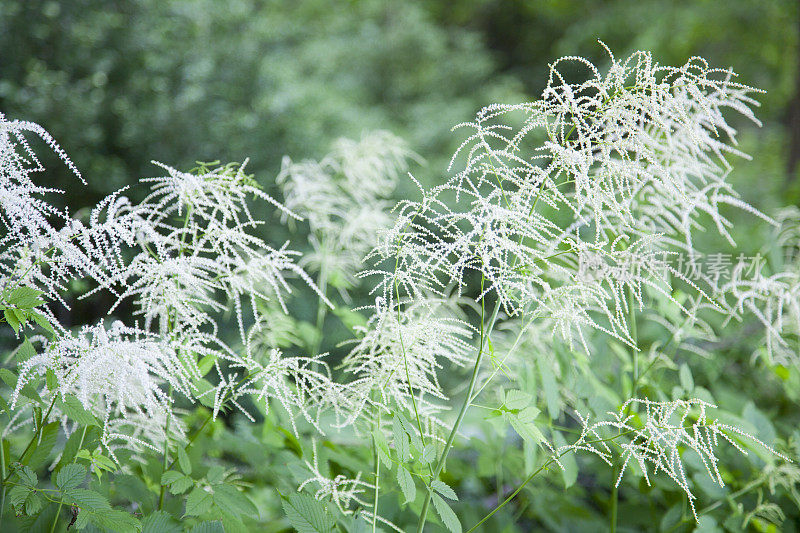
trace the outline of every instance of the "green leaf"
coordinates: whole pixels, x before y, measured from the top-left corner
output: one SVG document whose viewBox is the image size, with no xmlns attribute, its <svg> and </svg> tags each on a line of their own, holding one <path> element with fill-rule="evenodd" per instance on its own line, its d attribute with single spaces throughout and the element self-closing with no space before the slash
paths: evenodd
<svg viewBox="0 0 800 533">
<path fill-rule="evenodd" d="M 179 447 L 177 451 L 178 461 L 180 467 L 183 472 L 187 475 L 191 475 L 192 469 L 191 462 L 184 448 Z"/>
<path fill-rule="evenodd" d="M 43 293 L 43 292 L 30 287 L 23 286 L 15 289 L 11 292 L 7 299 L 7 302 L 21 309 L 31 309 L 45 303 L 40 297 Z"/>
<path fill-rule="evenodd" d="M 578 466 L 574 453 L 567 453 L 560 458 L 560 462 L 562 466 L 562 477 L 566 488 L 571 487 L 577 481 L 578 471 Z M 566 441 L 560 432 L 553 431 L 553 438 L 558 448 L 566 445 Z"/>
<path fill-rule="evenodd" d="M 508 409 L 515 410 L 519 410 L 529 406 L 533 398 L 531 394 L 523 391 L 514 389 L 506 392 L 505 399 L 505 404 Z"/>
<path fill-rule="evenodd" d="M 214 521 L 206 521 L 196 525 L 190 530 L 190 533 L 226 533 L 221 522 L 217 520 Z"/>
<path fill-rule="evenodd" d="M 24 504 L 25 510 L 25 514 L 29 515 L 33 515 L 39 512 L 43 506 L 44 501 L 41 495 L 34 491 L 31 491 L 26 498 Z"/>
<path fill-rule="evenodd" d="M 56 474 L 56 486 L 63 490 L 75 488 L 79 486 L 85 480 L 87 469 L 82 465 L 72 463 L 65 466 Z"/>
<path fill-rule="evenodd" d="M 9 388 L 14 389 L 16 388 L 17 380 L 18 380 L 17 375 L 10 370 L 6 368 L 0 368 L 0 378 Z"/>
<path fill-rule="evenodd" d="M 400 424 L 403 430 L 409 437 L 412 445 L 418 450 L 422 450 L 423 446 L 417 429 L 403 414 L 398 411 L 394 415 Z"/>
<path fill-rule="evenodd" d="M 303 458 L 303 453 L 302 446 L 297 438 L 291 432 L 286 429 L 282 427 L 277 427 L 278 431 L 279 431 L 284 435 L 286 447 L 295 453 L 299 458 Z"/>
<path fill-rule="evenodd" d="M 289 497 L 283 500 L 282 505 L 290 524 L 296 529 L 298 533 L 328 533 L 332 531 L 336 522 L 323 503 L 306 494 L 291 494 Z"/>
<path fill-rule="evenodd" d="M 181 478 L 175 481 L 170 484 L 170 493 L 175 495 L 183 493 L 194 485 L 194 481 L 191 477 L 181 474 Z"/>
<path fill-rule="evenodd" d="M 424 448 L 421 455 L 420 460 L 423 464 L 428 464 L 432 462 L 435 458 L 436 454 L 436 449 L 433 443 L 428 443 Z"/>
<path fill-rule="evenodd" d="M 52 368 L 48 368 L 46 372 L 46 385 L 49 391 L 55 391 L 58 386 L 58 380 L 56 375 Z"/>
<path fill-rule="evenodd" d="M 89 514 L 89 519 L 91 523 L 101 528 L 118 533 L 133 533 L 139 531 L 140 524 L 138 520 L 128 513 L 120 510 L 112 509 L 103 509 Z"/>
<path fill-rule="evenodd" d="M 535 419 L 539 415 L 540 411 L 537 407 L 533 406 L 528 406 L 518 412 L 517 416 L 520 421 L 524 423 L 534 423 Z"/>
<path fill-rule="evenodd" d="M 208 392 L 211 391 L 215 388 L 210 382 L 203 378 L 202 378 L 195 381 L 196 393 L 195 393 L 200 403 L 206 407 L 213 409 L 215 407 L 214 402 L 215 395 Z"/>
<path fill-rule="evenodd" d="M 215 487 L 212 497 L 215 504 L 224 511 L 236 517 L 244 515 L 253 518 L 258 516 L 258 510 L 252 502 L 242 493 L 234 487 L 230 485 L 220 485 Z"/>
<path fill-rule="evenodd" d="M 185 476 L 181 473 L 173 470 L 168 470 L 162 474 L 160 481 L 162 485 L 169 485 L 174 482 Z"/>
<path fill-rule="evenodd" d="M 691 371 L 687 365 L 684 362 L 680 367 L 679 374 L 679 378 L 681 386 L 684 390 L 689 393 L 694 390 L 694 382 L 693 377 Z"/>
<path fill-rule="evenodd" d="M 390 456 L 390 451 L 383 434 L 379 429 L 374 429 L 372 435 L 377 449 L 379 460 L 390 470 L 392 469 L 393 463 Z"/>
<path fill-rule="evenodd" d="M 40 313 L 35 311 L 31 311 L 30 315 L 34 322 L 38 325 L 43 329 L 48 332 L 53 336 L 55 336 L 55 331 L 50 323 L 46 317 Z"/>
<path fill-rule="evenodd" d="M 393 434 L 395 449 L 398 455 L 400 462 L 406 462 L 411 459 L 409 438 L 397 417 L 395 417 L 393 421 Z"/>
<path fill-rule="evenodd" d="M 35 356 L 37 352 L 36 351 L 33 345 L 27 337 L 26 337 L 23 342 L 18 348 L 16 352 L 15 357 L 18 363 L 22 363 Z"/>
<path fill-rule="evenodd" d="M 156 511 L 143 519 L 142 524 L 142 533 L 182 533 L 183 529 L 177 521 L 170 515 L 163 511 Z"/>
<path fill-rule="evenodd" d="M 451 533 L 462 533 L 462 527 L 455 513 L 443 499 L 436 494 L 432 494 L 432 500 L 435 508 L 443 523 Z"/>
<path fill-rule="evenodd" d="M 70 419 L 82 425 L 100 425 L 96 417 L 84 408 L 79 399 L 73 395 L 66 395 L 62 401 L 60 398 L 57 402 L 59 409 Z"/>
<path fill-rule="evenodd" d="M 397 469 L 397 480 L 402 492 L 405 497 L 405 503 L 413 502 L 416 496 L 416 487 L 412 476 L 409 472 L 403 465 L 399 465 Z"/>
<path fill-rule="evenodd" d="M 7 495 L 10 505 L 16 509 L 21 509 L 23 505 L 29 494 L 33 492 L 30 487 L 20 485 L 12 486 Z"/>
<path fill-rule="evenodd" d="M 223 482 L 225 473 L 225 471 L 223 467 L 219 465 L 212 465 L 209 469 L 206 475 L 206 479 L 210 484 L 215 485 Z"/>
<path fill-rule="evenodd" d="M 34 470 L 45 463 L 57 441 L 60 428 L 59 422 L 53 422 L 44 426 L 38 442 L 28 456 L 27 464 Z"/>
<path fill-rule="evenodd" d="M 103 495 L 91 490 L 78 488 L 75 488 L 64 491 L 64 497 L 65 503 L 93 511 L 105 509 L 111 509 L 108 501 Z"/>
<path fill-rule="evenodd" d="M 81 509 L 78 513 L 76 520 L 73 525 L 76 530 L 82 530 L 88 525 L 91 512 Z"/>
<path fill-rule="evenodd" d="M 442 481 L 437 479 L 431 483 L 431 488 L 443 496 L 451 500 L 457 501 L 458 497 L 452 488 Z"/>
<path fill-rule="evenodd" d="M 534 445 L 542 445 L 545 440 L 541 432 L 536 426 L 534 422 L 525 420 L 530 417 L 526 415 L 522 419 L 519 414 L 509 413 L 508 412 L 507 417 L 515 431 L 526 441 Z"/>
<path fill-rule="evenodd" d="M 17 472 L 21 482 L 26 485 L 30 487 L 36 487 L 38 481 L 37 477 L 35 473 L 30 467 L 26 466 L 22 466 Z"/>
<path fill-rule="evenodd" d="M 206 376 L 214 366 L 214 363 L 217 359 L 217 355 L 213 354 L 209 354 L 200 359 L 198 363 L 198 367 L 200 371 L 200 376 Z"/>
<path fill-rule="evenodd" d="M 21 324 L 14 310 L 12 309 L 4 309 L 3 311 L 4 317 L 6 321 L 12 328 L 15 332 L 19 332 Z"/>
<path fill-rule="evenodd" d="M 201 487 L 197 487 L 189 493 L 186 499 L 186 507 L 184 516 L 198 516 L 204 513 L 212 503 L 212 495 Z"/>
<path fill-rule="evenodd" d="M 559 390 L 553 371 L 553 361 L 550 356 L 537 357 L 537 365 L 543 388 L 549 416 L 553 420 L 559 419 L 560 414 L 561 402 Z"/>
</svg>

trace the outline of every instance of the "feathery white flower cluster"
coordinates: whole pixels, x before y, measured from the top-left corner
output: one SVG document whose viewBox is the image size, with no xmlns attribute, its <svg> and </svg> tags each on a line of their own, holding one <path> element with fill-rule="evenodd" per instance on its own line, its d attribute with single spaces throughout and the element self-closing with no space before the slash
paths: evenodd
<svg viewBox="0 0 800 533">
<path fill-rule="evenodd" d="M 566 57 L 552 64 L 550 79 L 541 99 L 528 104 L 487 106 L 473 122 L 459 126 L 474 130 L 452 158 L 451 167 L 465 154 L 466 164 L 447 183 L 424 193 L 423 201 L 400 203 L 400 217 L 392 230 L 386 232 L 372 256 L 397 266 L 382 270 L 380 289 L 386 301 L 393 302 L 396 284 L 408 297 L 443 293 L 449 286 L 463 291 L 467 274 L 475 271 L 484 281 L 479 299 L 493 292 L 509 316 L 524 312 L 555 318 L 555 324 L 569 340 L 569 330 L 586 326 L 604 331 L 631 345 L 626 322 L 626 291 L 632 292 L 641 306 L 643 290 L 654 290 L 669 298 L 672 277 L 693 285 L 692 281 L 657 257 L 667 250 L 693 250 L 692 232 L 701 214 L 710 215 L 724 236 L 728 224 L 717 208 L 726 203 L 754 211 L 736 198 L 725 181 L 729 169 L 726 154 L 742 155 L 735 147 L 735 133 L 722 114 L 727 107 L 752 120 L 750 88 L 731 81 L 732 73 L 709 68 L 702 59 L 694 58 L 680 68 L 659 66 L 647 52 L 638 52 L 622 62 L 611 56 L 611 68 L 604 76 L 584 58 Z M 587 67 L 591 77 L 578 85 L 566 82 L 559 70 L 566 61 Z M 588 276 L 581 265 L 598 263 L 606 264 Z"/>
<path fill-rule="evenodd" d="M 563 468 L 559 458 L 570 451 L 583 451 L 595 454 L 611 466 L 615 454 L 610 444 L 613 439 L 621 448 L 620 456 L 621 466 L 616 483 L 618 487 L 627 468 L 633 463 L 637 465 L 649 486 L 651 477 L 647 466 L 653 467 L 653 474 L 663 472 L 675 482 L 686 494 L 693 513 L 697 517 L 691 483 L 687 476 L 682 457 L 686 450 L 693 450 L 698 456 L 706 472 L 716 484 L 725 486 L 718 468 L 717 448 L 722 440 L 746 456 L 748 451 L 734 439 L 745 439 L 788 461 L 783 455 L 739 428 L 710 419 L 706 411 L 717 407 L 699 399 L 664 401 L 659 402 L 642 399 L 630 399 L 615 413 L 609 413 L 613 418 L 592 423 L 586 418 L 577 415 L 581 426 L 581 434 L 575 442 L 558 447 L 551 447 L 554 462 Z M 634 415 L 630 413 L 630 405 L 643 407 L 645 412 Z M 615 430 L 616 434 L 608 434 L 607 429 Z"/>
<path fill-rule="evenodd" d="M 186 396 L 191 396 L 194 380 L 200 377 L 198 368 L 188 364 L 180 355 L 180 347 L 140 329 L 127 327 L 117 320 L 108 329 L 102 323 L 84 327 L 75 335 L 65 333 L 51 343 L 46 344 L 44 351 L 22 362 L 18 367 L 19 379 L 11 397 L 12 408 L 16 405 L 23 387 L 37 376 L 52 372 L 56 379 L 56 393 L 64 402 L 69 394 L 77 397 L 85 409 L 104 422 L 103 444 L 113 453 L 113 442 L 120 441 L 134 448 L 144 446 L 158 451 L 154 444 L 141 436 L 153 424 L 152 420 L 165 422 L 172 411 L 172 400 L 162 388 L 164 383 Z M 176 421 L 172 431 L 182 434 L 180 423 Z M 122 426 L 131 426 L 124 432 Z"/>
<path fill-rule="evenodd" d="M 355 401 L 362 404 L 370 400 L 387 409 L 393 405 L 409 412 L 414 412 L 414 402 L 420 418 L 431 424 L 441 422 L 434 416 L 445 407 L 439 403 L 447 399 L 439 384 L 438 375 L 445 362 L 462 367 L 468 360 L 473 345 L 469 342 L 474 331 L 468 324 L 459 318 L 451 302 L 429 299 L 411 302 L 402 309 L 385 307 L 381 301 L 376 304 L 375 313 L 364 328 L 359 328 L 364 335 L 342 362 L 345 373 L 354 376 L 349 385 L 351 394 L 355 394 Z M 427 430 L 435 435 L 430 426 Z"/>
<path fill-rule="evenodd" d="M 136 313 L 143 317 L 143 327 L 127 327 L 117 321 L 108 329 L 102 322 L 72 335 L 53 320 L 57 337 L 46 344 L 43 352 L 27 359 L 19 367 L 19 378 L 11 401 L 16 407 L 21 389 L 35 378 L 50 373 L 55 377 L 56 393 L 63 399 L 72 394 L 103 423 L 103 442 L 112 454 L 115 446 L 162 449 L 168 426 L 173 437 L 181 437 L 180 423 L 173 414 L 173 392 L 193 401 L 211 393 L 214 397 L 214 414 L 229 400 L 241 408 L 238 398 L 250 391 L 266 402 L 274 398 L 294 416 L 301 415 L 318 428 L 321 412 L 332 405 L 339 416 L 354 409 L 344 408 L 346 395 L 332 383 L 329 373 L 310 369 L 310 360 L 287 358 L 275 351 L 264 366 L 252 357 L 244 309 L 250 308 L 256 329 L 266 325 L 257 302 L 275 299 L 286 312 L 284 295 L 291 292 L 289 276 L 299 277 L 331 305 L 294 259 L 299 255 L 283 246 L 274 249 L 252 231 L 259 225 L 248 208 L 249 197 L 265 200 L 290 217 L 299 218 L 263 191 L 244 170 L 245 165 L 233 165 L 187 173 L 158 163 L 168 174 L 143 180 L 152 190 L 141 203 L 134 205 L 118 191 L 95 206 L 86 223 L 71 218 L 67 211 L 54 208 L 38 197 L 52 190 L 35 186 L 29 174 L 44 170 L 22 134 L 29 131 L 44 139 L 80 178 L 72 162 L 40 126 L 25 122 L 9 122 L 0 114 L 0 217 L 7 233 L 0 242 L 3 282 L 23 283 L 44 289 L 48 297 L 58 299 L 66 281 L 89 275 L 98 285 L 82 297 L 109 289 L 118 299 L 110 311 L 131 299 Z M 218 315 L 232 306 L 246 354 L 236 354 L 219 339 Z M 220 383 L 210 391 L 204 375 L 214 368 Z M 350 160 L 351 175 L 367 172 Z M 63 228 L 52 227 L 50 220 L 62 223 Z M 244 369 L 244 378 L 234 374 Z"/>
<path fill-rule="evenodd" d="M 88 237 L 83 234 L 83 225 L 71 218 L 67 210 L 53 205 L 46 197 L 64 192 L 57 189 L 43 187 L 34 183 L 32 175 L 45 170 L 25 136 L 31 134 L 43 140 L 83 183 L 83 178 L 71 160 L 51 136 L 40 125 L 27 121 L 7 120 L 4 114 L 0 112 L 0 227 L 3 231 L 0 241 L 0 275 L 3 287 L 7 288 L 9 284 L 29 286 L 42 290 L 48 298 L 58 300 L 66 306 L 60 294 L 67 282 L 75 278 L 91 277 L 101 284 L 107 284 L 107 276 L 98 262 L 99 257 L 86 250 L 81 246 Z"/>
<path fill-rule="evenodd" d="M 780 253 L 781 268 L 776 273 L 766 274 L 762 270 L 763 264 L 757 264 L 749 269 L 744 265 L 737 265 L 728 281 L 722 286 L 721 291 L 729 297 L 728 308 L 729 318 L 741 319 L 746 311 L 750 313 L 765 327 L 765 339 L 766 357 L 772 362 L 788 366 L 800 364 L 800 305 L 800 209 L 793 207 L 782 209 L 776 216 L 777 225 L 772 243 Z"/>
<path fill-rule="evenodd" d="M 364 257 L 375 244 L 377 232 L 391 226 L 389 197 L 395 188 L 399 175 L 407 169 L 407 160 L 415 156 L 402 140 L 386 131 L 375 131 L 364 134 L 360 140 L 340 139 L 335 142 L 331 152 L 319 161 L 307 160 L 295 162 L 285 156 L 277 181 L 284 189 L 286 207 L 308 219 L 311 232 L 310 241 L 314 250 L 304 258 L 303 264 L 314 270 L 325 272 L 326 276 L 340 276 L 344 282 L 353 285 L 355 273 L 362 268 Z"/>
</svg>

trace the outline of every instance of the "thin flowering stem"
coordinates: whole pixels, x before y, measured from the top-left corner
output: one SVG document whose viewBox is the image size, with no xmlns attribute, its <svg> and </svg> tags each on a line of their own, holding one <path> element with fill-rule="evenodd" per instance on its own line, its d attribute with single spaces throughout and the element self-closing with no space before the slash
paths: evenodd
<svg viewBox="0 0 800 533">
<path fill-rule="evenodd" d="M 494 325 L 500 308 L 500 302 L 496 303 L 488 325 L 485 325 L 485 301 L 481 298 L 480 338 L 478 351 L 468 387 L 466 392 L 465 397 L 453 426 L 432 474 L 431 483 L 438 478 L 444 466 L 446 460 L 471 401 L 484 352 L 484 344 Z M 416 531 L 422 533 L 424 526 L 433 491 L 428 485 Z M 480 285 L 483 290 L 483 278 Z"/>
</svg>

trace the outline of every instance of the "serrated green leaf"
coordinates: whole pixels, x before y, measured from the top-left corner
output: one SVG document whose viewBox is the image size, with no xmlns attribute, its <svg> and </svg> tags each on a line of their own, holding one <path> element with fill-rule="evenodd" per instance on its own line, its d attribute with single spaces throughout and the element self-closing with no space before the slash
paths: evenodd
<svg viewBox="0 0 800 533">
<path fill-rule="evenodd" d="M 142 520 L 142 533 L 182 533 L 183 529 L 177 521 L 170 515 L 163 511 L 155 511 Z"/>
<path fill-rule="evenodd" d="M 206 521 L 196 525 L 190 530 L 190 533 L 225 533 L 223 526 L 221 521 L 216 520 L 214 521 Z"/>
<path fill-rule="evenodd" d="M 60 398 L 57 402 L 59 409 L 70 419 L 82 425 L 88 426 L 91 425 L 99 425 L 99 423 L 95 416 L 85 409 L 78 398 L 73 395 L 66 395 L 63 400 Z"/>
<path fill-rule="evenodd" d="M 540 410 L 534 406 L 528 406 L 521 410 L 517 413 L 517 417 L 521 422 L 528 423 L 533 423 L 538 415 L 540 414 Z"/>
<path fill-rule="evenodd" d="M 225 533 L 251 533 L 251 530 L 246 527 L 240 518 L 234 516 L 228 513 L 222 512 L 221 517 Z"/>
<path fill-rule="evenodd" d="M 15 354 L 16 359 L 18 364 L 26 361 L 32 357 L 36 356 L 36 351 L 33 345 L 27 337 L 26 337 L 22 343 L 18 348 Z"/>
<path fill-rule="evenodd" d="M 82 465 L 72 463 L 64 466 L 56 475 L 56 486 L 63 490 L 75 488 L 79 486 L 85 479 L 87 472 L 86 468 Z"/>
<path fill-rule="evenodd" d="M 79 511 L 73 526 L 77 530 L 83 530 L 89 523 L 89 519 L 91 512 L 83 509 Z"/>
<path fill-rule="evenodd" d="M 25 500 L 24 506 L 25 510 L 25 514 L 30 515 L 34 515 L 40 511 L 44 503 L 44 501 L 41 495 L 35 491 L 31 491 L 28 495 Z"/>
<path fill-rule="evenodd" d="M 31 309 L 45 303 L 40 297 L 43 293 L 42 291 L 29 287 L 24 286 L 18 287 L 12 291 L 7 298 L 7 302 L 21 309 Z"/>
<path fill-rule="evenodd" d="M 174 482 L 183 477 L 184 477 L 184 474 L 173 470 L 168 470 L 162 474 L 160 481 L 162 485 L 169 485 Z"/>
<path fill-rule="evenodd" d="M 223 482 L 224 478 L 225 471 L 223 467 L 219 465 L 212 465 L 209 469 L 206 475 L 206 479 L 210 484 L 215 485 Z"/>
<path fill-rule="evenodd" d="M 292 526 L 296 529 L 298 533 L 328 533 L 332 531 L 336 523 L 334 517 L 330 514 L 325 505 L 321 502 L 308 495 L 302 494 L 292 494 L 282 501 L 284 511 Z"/>
<path fill-rule="evenodd" d="M 27 486 L 19 485 L 15 485 L 9 490 L 7 495 L 9 502 L 11 506 L 17 509 L 21 509 L 23 505 L 29 494 L 33 492 L 31 488 Z"/>
<path fill-rule="evenodd" d="M 393 421 L 393 436 L 395 448 L 400 462 L 405 462 L 409 461 L 411 457 L 410 452 L 410 445 L 409 438 L 397 417 L 395 417 Z"/>
<path fill-rule="evenodd" d="M 212 497 L 215 504 L 224 511 L 236 517 L 243 516 L 254 517 L 258 517 L 258 511 L 254 504 L 242 493 L 234 487 L 230 485 L 220 485 L 215 487 Z"/>
<path fill-rule="evenodd" d="M 212 503 L 212 495 L 201 487 L 197 487 L 189 493 L 186 499 L 186 507 L 184 516 L 198 516 L 205 512 Z"/>
<path fill-rule="evenodd" d="M 384 437 L 383 433 L 380 430 L 376 429 L 371 433 L 376 446 L 379 459 L 384 465 L 387 468 L 391 470 L 393 464 L 390 455 L 390 451 Z"/>
<path fill-rule="evenodd" d="M 694 389 L 694 382 L 692 374 L 690 368 L 684 363 L 680 365 L 679 374 L 679 378 L 681 386 L 686 392 L 691 393 Z"/>
<path fill-rule="evenodd" d="M 561 408 L 561 401 L 558 383 L 553 372 L 553 361 L 551 357 L 545 355 L 536 359 L 543 390 L 547 406 L 548 413 L 551 420 L 556 420 L 560 416 Z"/>
<path fill-rule="evenodd" d="M 55 331 L 50 323 L 46 317 L 40 313 L 35 311 L 31 311 L 30 315 L 36 324 L 49 333 L 54 336 L 55 335 Z"/>
<path fill-rule="evenodd" d="M 432 494 L 432 501 L 439 516 L 444 524 L 451 533 L 462 533 L 462 527 L 455 513 L 443 499 L 436 494 Z"/>
<path fill-rule="evenodd" d="M 421 439 L 417 429 L 402 413 L 398 411 L 394 415 L 400 424 L 403 430 L 408 436 L 412 446 L 421 451 L 423 447 Z"/>
<path fill-rule="evenodd" d="M 16 374 L 15 374 L 10 370 L 6 368 L 0 368 L 0 379 L 10 388 L 15 390 L 18 378 Z"/>
<path fill-rule="evenodd" d="M 178 462 L 180 467 L 184 474 L 191 475 L 192 471 L 192 467 L 191 462 L 186 452 L 183 448 L 179 447 L 177 451 Z"/>
<path fill-rule="evenodd" d="M 195 484 L 191 477 L 181 474 L 181 477 L 170 484 L 169 492 L 175 495 L 183 493 Z"/>
<path fill-rule="evenodd" d="M 91 490 L 78 488 L 75 488 L 64 491 L 64 502 L 84 509 L 88 509 L 93 511 L 105 509 L 111 509 L 108 500 L 100 494 Z"/>
<path fill-rule="evenodd" d="M 112 509 L 101 509 L 91 513 L 89 517 L 90 522 L 95 525 L 106 530 L 114 531 L 116 533 L 133 533 L 138 532 L 140 525 L 138 520 L 128 513 L 120 510 Z"/>
<path fill-rule="evenodd" d="M 17 472 L 20 479 L 21 483 L 30 487 L 36 487 L 38 481 L 37 477 L 35 473 L 30 467 L 26 466 L 22 466 Z"/>
<path fill-rule="evenodd" d="M 535 445 L 542 445 L 545 439 L 541 432 L 533 422 L 528 422 L 521 420 L 518 414 L 508 413 L 507 417 L 515 431 L 526 441 Z"/>
<path fill-rule="evenodd" d="M 429 464 L 435 459 L 436 455 L 436 449 L 433 443 L 429 443 L 423 448 L 420 460 L 423 464 Z"/>
<path fill-rule="evenodd" d="M 452 488 L 442 481 L 437 479 L 431 483 L 431 488 L 443 496 L 451 500 L 457 501 L 458 497 Z"/>
<path fill-rule="evenodd" d="M 58 388 L 58 379 L 55 373 L 52 368 L 48 368 L 45 375 L 46 377 L 46 385 L 49 391 L 54 391 Z"/>
<path fill-rule="evenodd" d="M 533 397 L 530 393 L 515 389 L 506 392 L 505 397 L 505 404 L 508 409 L 515 410 L 522 409 L 530 405 Z"/>
<path fill-rule="evenodd" d="M 405 503 L 413 502 L 416 496 L 416 487 L 412 476 L 409 472 L 403 465 L 399 465 L 397 469 L 397 480 L 402 492 L 405 497 Z"/>
<path fill-rule="evenodd" d="M 3 310 L 4 317 L 6 321 L 12 328 L 16 332 L 20 332 L 20 322 L 14 310 L 8 308 Z"/>
</svg>

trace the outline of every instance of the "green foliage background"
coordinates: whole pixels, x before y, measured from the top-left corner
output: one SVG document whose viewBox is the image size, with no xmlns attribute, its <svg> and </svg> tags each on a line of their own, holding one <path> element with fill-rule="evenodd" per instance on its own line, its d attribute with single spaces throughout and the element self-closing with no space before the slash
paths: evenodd
<svg viewBox="0 0 800 533">
<path fill-rule="evenodd" d="M 799 179 L 790 161 L 800 139 L 793 135 L 800 118 L 798 30 L 800 17 L 796 1 L 709 0 L 664 2 L 655 0 L 575 1 L 355 1 L 156 0 L 0 1 L 0 109 L 9 117 L 36 121 L 52 133 L 84 174 L 89 185 L 81 189 L 61 166 L 50 161 L 48 179 L 67 190 L 66 201 L 76 207 L 91 204 L 106 194 L 156 172 L 151 159 L 188 170 L 197 160 L 250 161 L 248 168 L 271 193 L 284 153 L 295 159 L 322 156 L 333 139 L 379 128 L 401 135 L 424 160 L 411 171 L 427 185 L 442 179 L 450 154 L 461 140 L 449 130 L 491 102 L 511 103 L 536 97 L 547 81 L 547 63 L 562 55 L 584 55 L 601 66 L 605 60 L 600 38 L 619 56 L 645 48 L 664 64 L 681 64 L 692 55 L 704 56 L 713 65 L 735 69 L 741 82 L 762 88 L 761 130 L 745 124 L 741 142 L 754 161 L 738 165 L 731 180 L 747 201 L 762 209 L 798 202 Z M 282 530 L 279 496 L 271 485 L 281 478 L 296 445 L 271 414 L 257 427 L 233 418 L 215 421 L 191 452 L 193 461 L 206 457 L 237 468 L 258 507 L 277 513 L 275 525 L 246 525 Z M 777 377 L 772 369 L 752 370 L 746 363 L 754 348 L 744 329 L 725 349 L 725 358 L 698 363 L 705 372 L 691 384 L 706 387 L 764 428 L 789 436 L 797 421 L 797 375 Z M 551 475 L 535 494 L 525 493 L 514 511 L 497 519 L 498 531 L 525 531 L 535 527 L 557 530 L 592 530 L 603 522 L 600 498 L 592 488 L 611 486 L 610 473 L 579 478 L 568 493 L 558 475 Z M 479 519 L 504 490 L 503 477 L 509 478 L 530 458 L 502 446 L 479 447 L 455 459 L 444 480 L 460 489 L 475 504 L 461 520 L 467 524 Z M 662 523 L 681 501 L 658 487 L 623 501 L 621 511 L 634 529 L 652 528 L 655 515 Z M 108 490 L 112 499 L 125 493 L 142 493 L 141 509 L 154 509 L 154 502 L 134 476 L 118 476 Z M 766 237 L 763 229 L 745 224 L 736 227 L 744 252 L 756 252 Z M 328 320 L 323 350 L 333 350 L 346 333 L 338 322 Z M 611 354 L 599 354 L 593 364 L 607 369 L 610 381 L 618 363 Z M 95 311 L 77 306 L 73 323 L 83 323 Z M 338 459 L 369 471 L 369 457 Z M 498 488 L 486 487 L 481 478 L 500 473 Z M 764 389 L 748 391 L 752 406 L 737 391 L 764 382 Z M 702 531 L 719 531 L 725 515 L 718 522 L 700 524 Z M 398 198 L 413 191 L 410 182 L 399 188 Z M 302 227 L 290 236 L 295 243 L 303 243 Z M 787 532 L 798 524 L 796 515 L 786 521 Z M 269 240 L 280 243 L 289 236 L 276 233 Z M 331 444 L 328 455 L 343 454 Z M 13 342 L 7 327 L 4 342 Z M 736 465 L 728 474 L 736 480 Z"/>
</svg>

